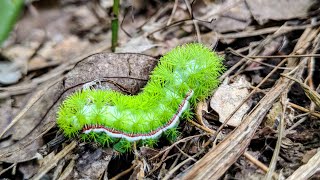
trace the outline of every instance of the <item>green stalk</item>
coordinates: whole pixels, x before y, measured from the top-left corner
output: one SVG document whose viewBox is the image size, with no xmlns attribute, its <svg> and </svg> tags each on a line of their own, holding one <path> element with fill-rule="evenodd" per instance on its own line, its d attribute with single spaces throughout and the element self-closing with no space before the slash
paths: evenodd
<svg viewBox="0 0 320 180">
<path fill-rule="evenodd" d="M 113 15 L 111 27 L 112 29 L 112 48 L 111 46 L 112 52 L 115 52 L 115 49 L 118 43 L 118 33 L 119 25 L 119 21 L 118 16 L 119 18 L 119 12 L 120 0 L 114 0 L 113 9 Z"/>
<path fill-rule="evenodd" d="M 13 28 L 18 17 L 23 6 L 24 1 L 22 0 L 0 0 L 0 47 L 4 40 L 6 40 L 9 34 Z"/>
</svg>

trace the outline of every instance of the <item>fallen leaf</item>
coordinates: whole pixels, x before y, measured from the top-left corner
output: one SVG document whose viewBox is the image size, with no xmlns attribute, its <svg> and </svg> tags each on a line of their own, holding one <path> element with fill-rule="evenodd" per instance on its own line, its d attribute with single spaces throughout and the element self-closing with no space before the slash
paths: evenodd
<svg viewBox="0 0 320 180">
<path fill-rule="evenodd" d="M 316 1 L 317 0 L 246 0 L 248 6 L 255 20 L 257 20 L 259 24 L 263 25 L 264 24 L 270 20 L 286 20 L 296 18 L 306 17 L 308 15 L 308 11 Z"/>
<path fill-rule="evenodd" d="M 233 84 L 228 85 L 226 80 L 221 84 L 214 94 L 211 100 L 210 101 L 210 105 L 212 109 L 216 111 L 219 115 L 219 122 L 224 123 L 227 117 L 234 111 L 237 106 L 239 106 L 249 93 L 248 87 L 249 89 L 250 85 L 251 84 L 247 81 L 246 81 L 245 77 L 241 76 L 241 77 L 237 79 Z M 250 99 L 243 104 L 231 118 L 226 124 L 231 126 L 236 127 L 240 124 L 243 117 L 247 112 L 251 106 L 252 102 Z"/>
<path fill-rule="evenodd" d="M 116 52 L 119 53 L 141 53 L 156 46 L 158 46 L 157 45 L 150 43 L 152 42 L 145 37 L 141 36 L 138 37 L 134 38 L 133 38 L 128 42 L 122 46 L 116 48 Z"/>
<path fill-rule="evenodd" d="M 212 22 L 209 26 L 209 23 L 202 23 L 217 32 L 224 33 L 222 32 L 238 31 L 247 28 L 252 21 L 251 14 L 244 0 L 236 0 L 238 1 L 230 0 L 226 0 L 224 1 L 212 1 L 212 3 L 201 8 L 202 9 L 204 9 L 199 13 L 203 14 L 203 15 L 198 18 L 202 20 L 204 20 L 209 22 L 212 21 Z M 196 15 L 197 19 L 198 17 L 197 15 Z"/>
</svg>

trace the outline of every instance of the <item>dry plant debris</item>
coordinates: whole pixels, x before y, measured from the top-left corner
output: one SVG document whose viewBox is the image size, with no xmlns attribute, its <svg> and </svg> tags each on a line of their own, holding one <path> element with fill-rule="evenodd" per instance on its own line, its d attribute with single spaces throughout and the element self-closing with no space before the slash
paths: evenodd
<svg viewBox="0 0 320 180">
<path fill-rule="evenodd" d="M 226 80 L 218 87 L 210 101 L 210 107 L 219 114 L 219 122 L 224 123 L 228 116 L 232 113 L 235 108 L 241 104 L 241 105 L 241 108 L 230 118 L 226 124 L 231 126 L 236 127 L 240 124 L 242 119 L 244 115 L 246 115 L 252 104 L 252 103 L 251 99 L 242 104 L 242 101 L 246 98 L 249 93 L 250 83 L 246 80 L 244 76 L 239 76 L 239 78 L 235 80 L 235 82 L 228 84 Z"/>
<path fill-rule="evenodd" d="M 185 0 L 165 1 L 121 1 L 119 44 L 116 50 L 118 54 L 109 53 L 111 45 L 111 17 L 112 1 L 50 1 L 26 1 L 25 9 L 10 37 L 0 50 L 0 178 L 21 179 L 215 179 L 320 179 L 319 169 L 320 129 L 320 3 L 315 0 L 270 0 L 266 1 L 248 0 L 229 0 L 213 1 L 205 0 L 189 1 Z M 225 63 L 227 70 L 220 79 L 224 84 L 206 101 L 201 102 L 195 110 L 194 119 L 180 123 L 181 134 L 176 142 L 169 142 L 163 138 L 155 148 L 143 147 L 134 149 L 132 153 L 121 155 L 109 148 L 76 139 L 66 140 L 56 126 L 56 111 L 62 100 L 76 90 L 86 86 L 101 88 L 111 88 L 127 94 L 137 94 L 147 81 L 150 73 L 161 55 L 177 45 L 195 41 L 203 43 L 225 57 Z M 224 98 L 230 98 L 225 101 L 218 101 Z M 240 86 L 232 86 L 240 82 Z"/>
</svg>

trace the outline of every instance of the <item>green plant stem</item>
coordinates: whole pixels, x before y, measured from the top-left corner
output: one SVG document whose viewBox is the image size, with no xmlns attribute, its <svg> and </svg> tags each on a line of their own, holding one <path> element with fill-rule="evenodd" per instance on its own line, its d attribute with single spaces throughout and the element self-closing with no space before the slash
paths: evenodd
<svg viewBox="0 0 320 180">
<path fill-rule="evenodd" d="M 118 41 L 118 33 L 119 25 L 119 21 L 118 16 L 119 18 L 119 12 L 120 0 L 114 0 L 113 9 L 113 15 L 111 27 L 112 29 L 112 52 L 115 52 L 115 49 L 117 45 Z"/>
</svg>

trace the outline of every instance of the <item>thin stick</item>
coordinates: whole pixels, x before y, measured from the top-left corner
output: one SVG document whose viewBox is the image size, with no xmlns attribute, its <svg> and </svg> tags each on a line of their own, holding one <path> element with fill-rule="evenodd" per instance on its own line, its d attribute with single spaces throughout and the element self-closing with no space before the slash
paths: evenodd
<svg viewBox="0 0 320 180">
<path fill-rule="evenodd" d="M 0 170 L 0 175 L 1 175 L 12 168 L 13 168 L 18 165 L 16 164 L 18 163 L 13 163 L 13 164 L 6 168 L 1 171 Z"/>
<path fill-rule="evenodd" d="M 180 163 L 167 173 L 167 175 L 162 179 L 164 180 L 168 180 L 173 174 L 175 172 L 179 169 L 185 164 L 190 161 L 194 159 L 193 158 L 197 157 L 198 156 L 204 152 L 204 149 L 201 150 L 196 154 L 188 158 Z"/>
<path fill-rule="evenodd" d="M 303 29 L 314 27 L 319 25 L 320 23 L 320 22 L 315 22 L 317 23 L 298 26 L 289 26 L 285 25 L 280 27 L 270 27 L 262 29 L 258 29 L 247 31 L 243 31 L 234 33 L 224 34 L 219 35 L 219 38 L 222 39 L 233 39 L 249 37 L 262 35 L 264 34 L 268 34 L 276 32 L 280 28 L 282 29 L 280 33 L 280 34 L 284 34 L 291 31 L 296 30 L 305 30 Z"/>
<path fill-rule="evenodd" d="M 197 123 L 192 120 L 188 120 L 188 122 L 197 127 L 203 130 L 204 131 L 205 131 L 211 134 L 215 133 L 215 131 L 206 127 L 201 125 Z"/>
<path fill-rule="evenodd" d="M 110 179 L 111 180 L 115 180 L 119 179 L 123 176 L 130 172 L 131 171 L 136 167 L 136 165 L 132 165 L 129 169 L 127 169 L 124 171 L 123 171 Z"/>
<path fill-rule="evenodd" d="M 235 55 L 239 56 L 246 59 L 250 61 L 257 62 L 255 63 L 261 64 L 265 66 L 274 68 L 277 66 L 270 64 L 259 61 L 256 60 L 242 54 L 237 52 L 231 48 L 229 48 L 230 52 Z M 290 68 L 282 67 L 278 67 L 278 69 L 289 69 L 290 71 Z"/>
<path fill-rule="evenodd" d="M 282 139 L 284 133 L 285 125 L 285 120 L 284 122 L 286 107 L 287 106 L 286 99 L 288 98 L 286 98 L 288 90 L 283 92 L 281 98 L 282 107 L 282 112 L 280 122 L 278 137 L 276 145 L 269 167 L 269 169 L 266 175 L 265 176 L 265 180 L 272 180 L 272 176 L 275 170 L 276 166 L 280 151 Z"/>
<path fill-rule="evenodd" d="M 45 165 L 39 169 L 37 174 L 35 174 L 32 178 L 32 180 L 36 180 L 40 179 L 48 172 L 54 167 L 56 166 L 59 160 L 63 158 L 76 147 L 77 147 L 77 142 L 75 141 L 73 141 L 68 145 L 61 151 L 53 157 L 51 158 L 50 163 L 49 163 Z"/>
<path fill-rule="evenodd" d="M 156 155 L 150 158 L 149 160 L 153 160 L 158 157 L 162 154 L 166 152 L 174 147 L 176 146 L 174 145 L 181 143 L 181 142 L 185 142 L 189 140 L 193 139 L 197 137 L 205 136 L 206 135 L 210 135 L 207 133 L 202 133 L 204 134 L 199 134 L 192 136 L 187 137 L 180 140 L 174 143 L 165 149 L 160 152 Z"/>
<path fill-rule="evenodd" d="M 320 118 L 320 113 L 314 112 L 310 112 L 310 110 L 300 106 L 290 102 L 287 104 L 294 108 L 304 112 L 309 113 L 314 116 L 318 118 Z"/>
<path fill-rule="evenodd" d="M 305 54 L 301 55 L 280 55 L 264 56 L 248 56 L 246 57 L 253 58 L 293 58 L 308 57 L 320 57 L 320 54 Z"/>
<path fill-rule="evenodd" d="M 268 172 L 269 168 L 264 164 L 258 160 L 249 153 L 247 151 L 245 152 L 244 152 L 243 156 L 247 159 L 252 163 L 265 172 Z M 273 178 L 274 176 L 277 180 L 279 176 L 278 174 L 274 172 L 273 174 Z"/>
<path fill-rule="evenodd" d="M 169 26 L 171 23 L 175 13 L 177 9 L 178 4 L 178 0 L 175 0 L 175 2 L 170 16 L 167 22 L 166 26 Z"/>
<path fill-rule="evenodd" d="M 184 0 L 188 10 L 193 22 L 196 32 L 198 42 L 201 43 L 201 36 L 199 27 L 197 22 L 194 18 L 193 20 L 193 15 L 191 6 L 189 0 Z"/>
</svg>

